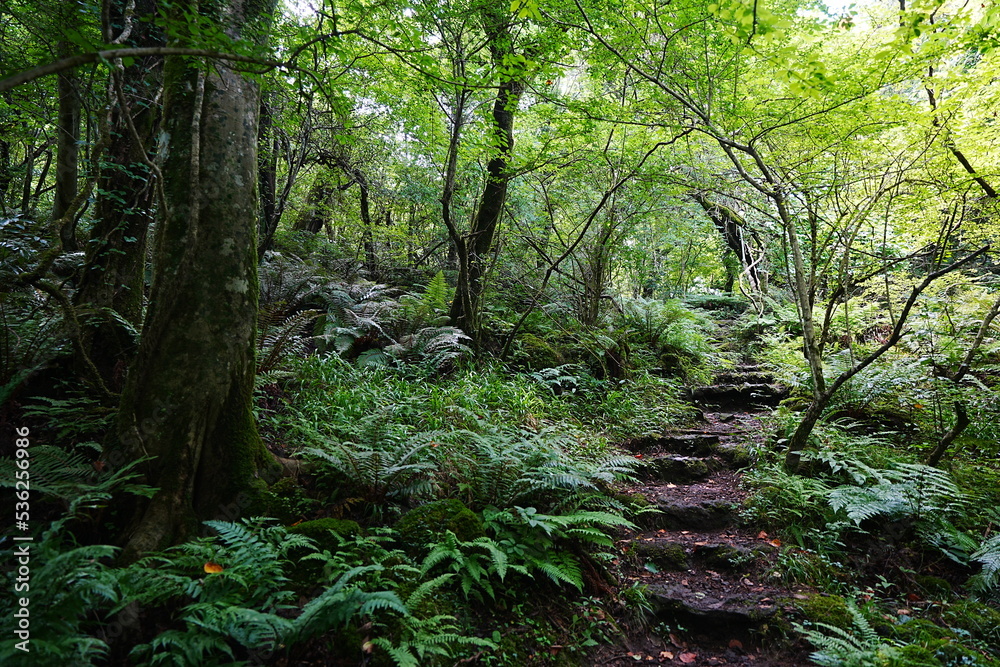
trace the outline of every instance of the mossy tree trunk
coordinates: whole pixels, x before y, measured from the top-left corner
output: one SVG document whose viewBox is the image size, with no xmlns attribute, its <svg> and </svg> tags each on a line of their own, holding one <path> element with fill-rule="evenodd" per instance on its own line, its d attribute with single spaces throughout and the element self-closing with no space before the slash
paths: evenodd
<svg viewBox="0 0 1000 667">
<path fill-rule="evenodd" d="M 160 86 L 162 58 L 153 55 L 121 69 L 112 84 L 122 88 L 113 94 L 113 109 L 109 144 L 98 181 L 99 196 L 95 205 L 95 221 L 86 246 L 86 263 L 74 301 L 81 313 L 83 346 L 107 386 L 115 391 L 121 389 L 128 362 L 135 351 L 135 331 L 141 327 L 146 238 L 154 202 L 154 176 L 147 162 L 151 150 L 158 117 L 158 107 L 147 102 L 156 96 Z M 162 38 L 150 22 L 134 21 L 128 33 L 127 46 L 149 47 L 162 45 Z M 126 1 L 110 2 L 111 23 L 116 27 L 126 20 Z M 156 14 L 156 0 L 141 0 L 135 4 L 139 16 Z M 81 367 L 84 360 L 76 359 L 76 366 Z"/>
<path fill-rule="evenodd" d="M 67 212 L 77 193 L 79 170 L 80 115 L 81 107 L 78 85 L 78 78 L 73 70 L 68 70 L 58 74 L 57 81 L 58 107 L 56 177 L 52 212 L 51 217 L 53 221 L 60 220 Z M 75 229 L 75 219 L 71 218 L 66 224 L 61 225 L 59 233 L 63 251 L 74 252 L 78 250 Z M 60 41 L 57 48 L 60 57 L 67 57 L 73 54 L 68 42 Z M 67 14 L 66 19 L 72 22 L 72 14 Z M 72 3 L 66 3 L 66 7 L 72 7 Z"/>
<path fill-rule="evenodd" d="M 199 520 L 242 513 L 262 468 L 274 464 L 258 434 L 252 412 L 255 325 L 257 312 L 257 142 L 258 92 L 255 83 L 218 61 L 210 67 L 193 59 L 166 58 L 161 146 L 165 207 L 157 232 L 153 283 L 140 346 L 123 391 L 118 428 L 123 448 L 130 457 L 156 457 L 145 466 L 147 481 L 159 490 L 137 513 L 123 554 L 126 561 L 190 535 Z M 268 8 L 251 0 L 229 0 L 209 6 L 234 37 L 251 27 Z M 173 3 L 176 17 L 199 12 L 197 0 Z"/>
</svg>

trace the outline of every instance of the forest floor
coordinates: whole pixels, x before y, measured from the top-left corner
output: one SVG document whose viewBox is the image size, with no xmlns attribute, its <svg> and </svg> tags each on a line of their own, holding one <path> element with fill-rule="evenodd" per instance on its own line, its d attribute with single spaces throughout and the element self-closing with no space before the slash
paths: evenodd
<svg viewBox="0 0 1000 667">
<path fill-rule="evenodd" d="M 749 450 L 763 446 L 764 432 L 758 417 L 784 394 L 756 365 L 746 364 L 718 376 L 714 385 L 694 389 L 692 395 L 703 414 L 699 427 L 669 432 L 659 437 L 635 439 L 624 444 L 628 450 L 647 461 L 646 478 L 622 491 L 658 510 L 640 515 L 639 528 L 617 542 L 624 574 L 631 583 L 644 585 L 654 613 L 644 626 L 624 634 L 617 646 L 605 646 L 591 657 L 594 665 L 668 664 L 789 666 L 808 664 L 805 644 L 790 644 L 783 633 L 795 612 L 794 601 L 816 593 L 803 587 L 787 588 L 773 576 L 780 541 L 740 521 L 739 509 L 748 494 L 741 486 L 742 468 L 750 464 Z"/>
</svg>

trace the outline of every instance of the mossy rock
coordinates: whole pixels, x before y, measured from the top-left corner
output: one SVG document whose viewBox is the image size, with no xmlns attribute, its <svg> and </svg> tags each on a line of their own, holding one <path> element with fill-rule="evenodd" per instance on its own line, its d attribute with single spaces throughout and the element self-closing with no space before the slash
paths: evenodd
<svg viewBox="0 0 1000 667">
<path fill-rule="evenodd" d="M 951 635 L 951 631 L 938 625 L 930 620 L 918 618 L 911 618 L 907 620 L 900 619 L 900 621 L 892 626 L 892 633 L 893 637 L 907 643 L 914 643 L 925 644 L 930 641 L 944 638 Z"/>
<path fill-rule="evenodd" d="M 533 334 L 527 333 L 521 335 L 518 339 L 520 343 L 523 363 L 529 370 L 537 370 L 556 367 L 566 363 L 563 356 L 553 345 Z"/>
<path fill-rule="evenodd" d="M 449 531 L 453 532 L 460 541 L 470 541 L 486 535 L 481 518 L 456 498 L 426 503 L 415 508 L 403 515 L 395 525 L 402 542 L 410 548 L 421 550 L 438 541 Z"/>
<path fill-rule="evenodd" d="M 893 649 L 889 655 L 885 656 L 885 660 L 884 664 L 888 667 L 940 667 L 942 663 L 938 661 L 933 650 L 927 647 L 916 644 L 913 644 Z"/>
<path fill-rule="evenodd" d="M 804 600 L 800 600 L 796 603 L 805 618 L 814 623 L 823 623 L 849 631 L 854 627 L 853 618 L 843 596 L 814 594 Z"/>
<path fill-rule="evenodd" d="M 981 652 L 968 647 L 949 639 L 940 641 L 938 646 L 934 650 L 934 657 L 937 665 L 967 665 L 977 667 L 996 667 L 1000 664 L 1000 660 L 985 655 Z"/>
<path fill-rule="evenodd" d="M 357 536 L 360 532 L 360 527 L 357 522 L 350 520 L 330 518 L 323 518 L 304 522 L 291 526 L 287 529 L 289 533 L 300 534 L 312 539 L 321 550 L 329 550 L 333 551 L 338 547 L 340 542 L 330 533 L 346 538 Z"/>
<path fill-rule="evenodd" d="M 1000 651 L 1000 610 L 986 604 L 972 600 L 959 600 L 947 606 L 942 615 L 944 620 L 949 626 L 967 631 L 971 634 L 973 638 L 989 642 Z"/>
<path fill-rule="evenodd" d="M 651 502 L 643 493 L 627 493 L 613 494 L 612 498 L 628 508 L 635 510 L 640 510 L 651 506 Z"/>
<path fill-rule="evenodd" d="M 724 544 L 699 546 L 696 551 L 696 555 L 707 567 L 718 570 L 732 570 L 741 566 L 758 555 L 748 549 Z"/>
<path fill-rule="evenodd" d="M 730 468 L 739 470 L 751 467 L 755 461 L 755 457 L 751 448 L 744 445 L 726 443 L 718 445 L 715 449 L 715 453 L 724 460 Z"/>
<path fill-rule="evenodd" d="M 916 575 L 915 582 L 926 595 L 933 598 L 943 600 L 950 598 L 952 590 L 951 584 L 947 581 L 941 578 L 929 575 Z"/>
<path fill-rule="evenodd" d="M 646 562 L 650 563 L 662 570 L 679 571 L 684 571 L 689 569 L 686 552 L 683 545 L 669 542 L 635 542 L 632 549 L 633 553 L 641 558 Z"/>
<path fill-rule="evenodd" d="M 708 464 L 702 459 L 695 457 L 668 455 L 648 459 L 644 472 L 645 476 L 658 482 L 685 483 L 701 480 L 709 476 L 710 472 Z"/>
</svg>

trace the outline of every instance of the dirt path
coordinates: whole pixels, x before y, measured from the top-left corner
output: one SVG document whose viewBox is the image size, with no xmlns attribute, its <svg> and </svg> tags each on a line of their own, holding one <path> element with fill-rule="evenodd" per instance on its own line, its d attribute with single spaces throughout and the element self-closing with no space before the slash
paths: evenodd
<svg viewBox="0 0 1000 667">
<path fill-rule="evenodd" d="M 769 535 L 742 524 L 737 511 L 747 494 L 741 487 L 742 468 L 751 463 L 747 445 L 762 437 L 758 416 L 764 406 L 777 404 L 784 392 L 757 365 L 747 364 L 716 377 L 716 385 L 692 389 L 692 398 L 702 410 L 704 422 L 698 428 L 668 433 L 660 437 L 635 439 L 625 446 L 648 463 L 643 481 L 625 490 L 628 494 L 640 494 L 659 512 L 640 515 L 641 529 L 618 542 L 627 577 L 645 586 L 654 612 L 645 629 L 631 634 L 615 652 L 607 651 L 596 657 L 594 664 L 749 665 L 780 667 L 809 664 L 806 655 L 776 641 L 780 614 L 810 591 L 786 588 L 770 574 L 774 569 L 780 544 Z"/>
</svg>

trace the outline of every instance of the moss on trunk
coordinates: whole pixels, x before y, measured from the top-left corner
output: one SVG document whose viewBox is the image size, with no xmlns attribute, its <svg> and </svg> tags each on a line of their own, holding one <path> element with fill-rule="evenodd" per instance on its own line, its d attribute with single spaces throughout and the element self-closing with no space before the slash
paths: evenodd
<svg viewBox="0 0 1000 667">
<path fill-rule="evenodd" d="M 160 150 L 165 156 L 163 164 L 165 211 L 157 235 L 153 284 L 140 347 L 123 392 L 119 421 L 120 440 L 127 457 L 154 456 L 144 469 L 149 483 L 160 490 L 138 513 L 126 541 L 125 560 L 185 538 L 201 519 L 239 517 L 248 508 L 261 485 L 261 470 L 274 463 L 258 435 L 252 412 L 255 331 L 257 311 L 256 156 L 258 93 L 254 83 L 217 62 L 210 70 L 191 60 L 168 57 L 164 72 L 164 108 Z M 250 5 L 220 15 L 250 20 L 244 12 Z"/>
</svg>

